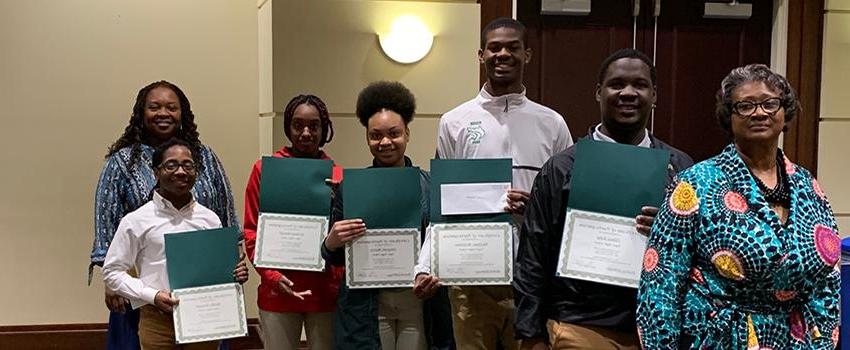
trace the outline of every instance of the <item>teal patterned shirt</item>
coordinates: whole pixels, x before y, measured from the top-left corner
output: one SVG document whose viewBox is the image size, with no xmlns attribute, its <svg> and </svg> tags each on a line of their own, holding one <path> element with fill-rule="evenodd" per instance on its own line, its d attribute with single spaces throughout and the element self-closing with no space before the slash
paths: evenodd
<svg viewBox="0 0 850 350">
<path fill-rule="evenodd" d="M 733 145 L 729 145 L 723 152 L 680 173 L 670 188 L 652 229 L 644 259 L 638 295 L 637 323 L 642 345 L 648 349 L 833 349 L 837 343 L 839 318 L 839 279 L 840 241 L 834 216 L 824 193 L 808 171 L 792 163 L 779 151 L 780 166 L 790 192 L 790 212 L 784 225 L 768 204 L 750 172 Z"/>
</svg>

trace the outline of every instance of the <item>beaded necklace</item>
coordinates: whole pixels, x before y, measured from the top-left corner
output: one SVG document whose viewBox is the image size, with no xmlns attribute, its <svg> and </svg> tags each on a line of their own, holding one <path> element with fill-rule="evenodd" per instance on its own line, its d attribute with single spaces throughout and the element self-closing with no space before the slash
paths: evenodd
<svg viewBox="0 0 850 350">
<path fill-rule="evenodd" d="M 787 184 L 787 177 L 781 169 L 784 169 L 784 159 L 777 155 L 777 185 L 772 189 L 766 186 L 758 177 L 753 174 L 753 178 L 755 179 L 757 185 L 763 194 L 767 202 L 771 204 L 778 204 L 786 208 L 790 208 L 790 195 Z"/>
</svg>

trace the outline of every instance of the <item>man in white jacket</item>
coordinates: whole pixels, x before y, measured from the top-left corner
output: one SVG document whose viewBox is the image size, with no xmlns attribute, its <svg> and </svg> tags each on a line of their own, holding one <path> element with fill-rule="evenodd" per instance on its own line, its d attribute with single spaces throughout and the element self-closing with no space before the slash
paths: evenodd
<svg viewBox="0 0 850 350">
<path fill-rule="evenodd" d="M 487 79 L 478 96 L 445 113 L 440 120 L 437 144 L 437 156 L 442 159 L 512 158 L 513 181 L 505 210 L 514 214 L 516 228 L 520 224 L 534 179 L 544 162 L 556 153 L 564 150 L 574 143 L 563 117 L 551 109 L 529 100 L 525 95 L 525 88 L 522 82 L 525 65 L 530 61 L 532 52 L 525 44 L 525 27 L 518 21 L 508 18 L 499 18 L 489 23 L 482 32 L 481 47 L 478 53 L 480 63 L 484 65 Z M 517 349 L 517 343 L 514 337 L 514 308 L 512 286 L 454 286 L 449 291 L 452 307 L 454 335 L 458 349 L 496 349 L 499 343 L 504 350 Z M 433 295 L 439 286 L 438 278 L 430 275 L 430 254 L 422 250 L 416 270 L 415 293 L 423 299 Z M 431 246 L 427 236 L 422 248 Z"/>
</svg>

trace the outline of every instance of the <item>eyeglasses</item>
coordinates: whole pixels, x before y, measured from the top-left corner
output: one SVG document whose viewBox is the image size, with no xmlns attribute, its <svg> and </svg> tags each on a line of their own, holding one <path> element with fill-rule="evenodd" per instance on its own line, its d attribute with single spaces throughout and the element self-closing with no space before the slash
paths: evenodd
<svg viewBox="0 0 850 350">
<path fill-rule="evenodd" d="M 756 112 L 759 107 L 765 112 L 771 115 L 779 111 L 782 106 L 782 100 L 778 96 L 773 98 L 770 98 L 758 103 L 749 101 L 741 101 L 733 103 L 732 108 L 734 112 L 743 117 L 750 117 Z"/>
<path fill-rule="evenodd" d="M 188 161 L 181 163 L 176 162 L 178 161 L 169 161 L 160 165 L 159 168 L 163 169 L 168 172 L 176 172 L 178 168 L 181 168 L 188 173 L 192 173 L 196 171 L 198 167 L 194 162 Z"/>
</svg>

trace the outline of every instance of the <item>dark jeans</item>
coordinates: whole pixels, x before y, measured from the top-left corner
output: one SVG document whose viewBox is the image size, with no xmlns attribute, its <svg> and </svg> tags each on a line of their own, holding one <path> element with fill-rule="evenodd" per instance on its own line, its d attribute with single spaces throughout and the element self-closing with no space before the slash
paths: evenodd
<svg viewBox="0 0 850 350">
<path fill-rule="evenodd" d="M 424 310 L 424 319 L 426 339 L 431 350 L 455 350 L 456 346 L 454 341 L 451 308 L 447 287 L 440 287 L 432 298 L 425 300 L 423 304 Z"/>
<path fill-rule="evenodd" d="M 125 304 L 126 313 L 110 312 L 107 337 L 107 350 L 140 350 L 139 340 L 138 336 L 139 318 L 140 313 L 138 309 L 132 310 L 129 304 Z"/>
</svg>

